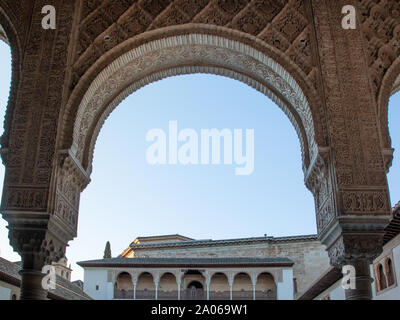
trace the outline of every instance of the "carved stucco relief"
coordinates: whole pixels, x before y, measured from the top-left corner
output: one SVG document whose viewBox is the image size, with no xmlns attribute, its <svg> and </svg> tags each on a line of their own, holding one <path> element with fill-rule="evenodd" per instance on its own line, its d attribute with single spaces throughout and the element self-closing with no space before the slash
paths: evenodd
<svg viewBox="0 0 400 320">
<path fill-rule="evenodd" d="M 268 96 L 282 108 L 292 122 L 299 136 L 302 148 L 304 167 L 308 166 L 309 159 L 314 156 L 316 148 L 313 119 L 308 101 L 298 84 L 284 68 L 268 57 L 248 46 L 238 42 L 219 37 L 201 34 L 193 34 L 167 38 L 147 43 L 125 54 L 117 59 L 101 72 L 86 93 L 79 108 L 74 128 L 73 145 L 72 149 L 76 156 L 90 172 L 94 145 L 99 131 L 104 121 L 114 108 L 126 97 L 134 91 L 149 83 L 171 75 L 198 72 L 218 74 L 238 79 L 252 86 Z"/>
</svg>

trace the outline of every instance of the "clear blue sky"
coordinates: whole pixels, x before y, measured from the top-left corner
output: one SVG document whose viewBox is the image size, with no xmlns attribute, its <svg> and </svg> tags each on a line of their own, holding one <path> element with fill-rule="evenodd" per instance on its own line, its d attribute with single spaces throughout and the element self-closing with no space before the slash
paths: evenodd
<svg viewBox="0 0 400 320">
<path fill-rule="evenodd" d="M 74 263 L 83 260 L 102 258 L 106 241 L 110 241 L 113 256 L 118 255 L 135 237 L 177 233 L 197 239 L 214 239 L 261 236 L 265 234 L 276 236 L 311 234 L 316 233 L 316 227 L 313 196 L 304 185 L 299 141 L 293 127 L 282 111 L 271 101 L 259 92 L 237 81 L 213 75 L 188 75 L 165 79 L 141 89 L 130 96 L 115 110 L 106 122 L 97 141 L 91 183 L 81 196 L 78 236 L 67 249 L 67 255 L 74 269 L 73 279 L 83 278 L 82 269 Z M 151 166 L 146 161 L 146 151 L 150 143 L 145 140 L 146 133 L 152 128 L 163 128 L 167 133 L 169 120 L 178 120 L 178 129 L 191 128 L 199 131 L 203 128 L 254 129 L 255 141 L 255 162 L 253 175 L 237 177 L 234 173 L 235 165 L 226 166 L 180 165 Z M 9 91 L 11 59 L 9 49 L 4 43 L 0 43 L 0 59 L 2 63 L 0 83 L 0 117 L 4 116 Z M 391 122 L 391 133 L 394 147 L 400 150 L 400 127 L 392 123 L 400 118 L 400 94 L 392 98 L 389 118 Z M 14 261 L 21 259 L 9 245 L 5 220 L 0 219 L 0 248 L 2 257 Z M 400 199 L 400 160 L 395 158 L 389 177 L 393 205 Z M 4 175 L 4 166 L 0 167 L 1 187 Z"/>
</svg>

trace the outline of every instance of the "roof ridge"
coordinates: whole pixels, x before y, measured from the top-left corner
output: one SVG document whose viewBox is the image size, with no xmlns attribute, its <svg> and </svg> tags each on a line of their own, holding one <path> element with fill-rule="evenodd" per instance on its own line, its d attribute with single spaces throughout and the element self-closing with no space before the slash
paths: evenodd
<svg viewBox="0 0 400 320">
<path fill-rule="evenodd" d="M 215 240 L 211 239 L 204 239 L 196 240 L 196 239 L 185 241 L 163 242 L 144 243 L 134 244 L 131 243 L 130 247 L 133 248 L 147 247 L 170 246 L 189 246 L 194 244 L 205 243 L 225 243 L 253 241 L 281 241 L 295 239 L 304 239 L 317 238 L 317 234 L 312 234 L 310 235 L 303 235 L 285 236 L 279 237 L 267 236 L 253 237 L 243 238 L 223 239 L 219 239 Z"/>
</svg>

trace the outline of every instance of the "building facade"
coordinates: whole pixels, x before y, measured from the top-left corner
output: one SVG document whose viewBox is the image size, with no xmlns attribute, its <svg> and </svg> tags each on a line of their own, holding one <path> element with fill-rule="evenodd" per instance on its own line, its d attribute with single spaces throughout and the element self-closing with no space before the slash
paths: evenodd
<svg viewBox="0 0 400 320">
<path fill-rule="evenodd" d="M 137 238 L 116 258 L 78 262 L 84 269 L 84 291 L 95 299 L 178 299 L 230 300 L 234 299 L 245 300 L 293 300 L 325 269 L 329 266 L 328 254 L 315 235 L 277 238 L 269 237 L 217 240 L 196 240 L 178 235 L 146 237 Z"/>
</svg>

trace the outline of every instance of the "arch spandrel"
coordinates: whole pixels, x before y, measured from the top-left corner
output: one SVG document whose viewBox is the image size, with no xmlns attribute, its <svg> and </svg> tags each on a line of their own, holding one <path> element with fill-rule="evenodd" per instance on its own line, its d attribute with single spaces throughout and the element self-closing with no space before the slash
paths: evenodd
<svg viewBox="0 0 400 320">
<path fill-rule="evenodd" d="M 117 58 L 98 74 L 81 100 L 74 124 L 72 150 L 85 169 L 91 172 L 91 164 L 94 146 L 97 136 L 105 120 L 115 107 L 127 96 L 141 87 L 150 83 L 172 75 L 195 73 L 208 73 L 226 76 L 239 80 L 253 87 L 271 98 L 287 115 L 297 131 L 301 144 L 304 170 L 306 170 L 317 149 L 316 136 L 313 117 L 319 117 L 312 113 L 309 101 L 299 84 L 281 65 L 261 52 L 245 44 L 227 38 L 203 34 L 186 34 L 178 36 L 165 38 L 149 42 L 126 53 Z M 318 132 L 320 138 L 324 133 Z"/>
<path fill-rule="evenodd" d="M 233 31 L 238 31 L 258 38 L 288 56 L 310 79 L 314 79 L 316 66 L 312 59 L 310 35 L 311 25 L 309 19 L 310 14 L 304 1 L 300 0 L 234 0 L 230 1 L 216 0 L 198 0 L 194 1 L 176 0 L 165 0 L 159 1 L 139 0 L 134 3 L 124 2 L 117 5 L 111 0 L 101 1 L 84 1 L 82 5 L 79 32 L 79 41 L 74 64 L 75 82 L 103 55 L 127 40 L 147 32 L 167 27 L 197 24 L 203 24 L 212 27 L 224 27 Z M 109 36 L 110 41 L 104 43 L 104 36 Z"/>
<path fill-rule="evenodd" d="M 389 170 L 393 156 L 393 152 L 391 148 L 391 142 L 388 125 L 388 105 L 390 96 L 396 93 L 400 88 L 400 3 L 395 0 L 381 0 L 372 2 L 367 0 L 359 0 L 361 26 L 365 41 L 366 52 L 372 89 L 376 95 L 379 121 L 380 125 L 382 147 L 385 160 L 386 169 Z"/>
<path fill-rule="evenodd" d="M 0 40 L 6 42 L 4 43 L 9 44 L 9 41 L 5 32 L 2 26 L 0 24 Z"/>
</svg>

